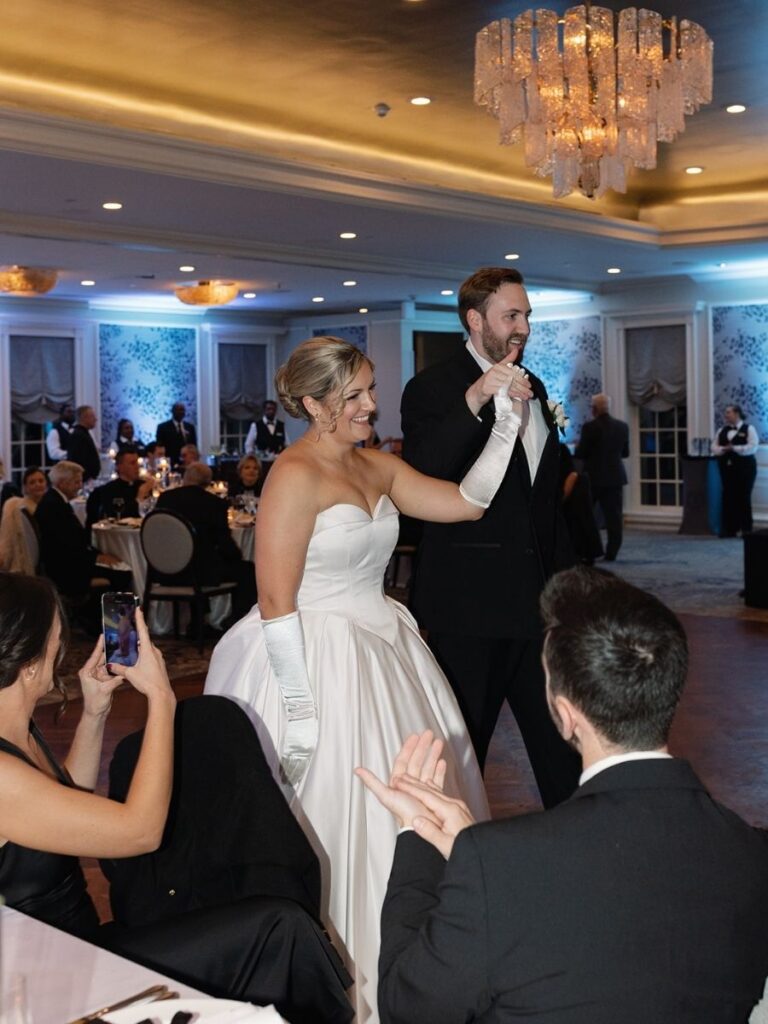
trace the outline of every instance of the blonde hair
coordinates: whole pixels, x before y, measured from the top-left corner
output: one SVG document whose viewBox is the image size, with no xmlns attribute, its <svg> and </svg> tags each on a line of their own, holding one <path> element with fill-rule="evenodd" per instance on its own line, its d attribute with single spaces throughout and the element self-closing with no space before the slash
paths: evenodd
<svg viewBox="0 0 768 1024">
<path fill-rule="evenodd" d="M 279 368 L 275 376 L 275 387 L 281 403 L 289 416 L 311 422 L 313 418 L 302 402 L 303 397 L 310 397 L 323 404 L 337 392 L 339 396 L 330 409 L 331 417 L 331 429 L 335 429 L 335 422 L 343 407 L 340 391 L 366 365 L 373 369 L 373 364 L 363 352 L 354 345 L 332 336 L 323 336 L 305 340 L 293 351 L 285 364 Z"/>
<path fill-rule="evenodd" d="M 254 455 L 249 453 L 243 456 L 239 461 L 236 468 L 236 471 L 239 477 L 242 470 L 247 463 L 251 462 L 255 463 L 259 473 L 259 477 L 261 474 L 261 464 L 258 458 Z"/>
</svg>

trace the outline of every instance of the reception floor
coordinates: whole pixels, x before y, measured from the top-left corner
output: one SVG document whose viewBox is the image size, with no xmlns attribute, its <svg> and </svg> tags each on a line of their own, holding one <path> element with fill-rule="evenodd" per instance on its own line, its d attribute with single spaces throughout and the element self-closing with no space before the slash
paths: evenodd
<svg viewBox="0 0 768 1024">
<path fill-rule="evenodd" d="M 753 823 L 768 826 L 768 612 L 745 609 L 740 597 L 740 542 L 679 538 L 674 535 L 649 535 L 631 533 L 614 569 L 628 578 L 655 591 L 679 613 L 690 641 L 691 663 L 688 683 L 674 726 L 671 743 L 672 753 L 689 759 L 714 796 Z M 540 807 L 524 749 L 511 714 L 505 708 L 494 738 L 485 776 L 494 817 L 537 811 Z M 121 737 L 143 724 L 143 699 L 128 688 L 117 692 L 104 743 L 101 785 L 105 786 L 108 763 L 115 745 Z M 194 650 L 166 641 L 170 647 L 166 655 L 179 699 L 202 692 L 206 655 L 201 661 Z M 40 707 L 37 720 L 58 753 L 65 753 L 78 717 L 77 698 L 59 723 L 55 721 L 56 705 Z M 96 866 L 88 866 L 88 877 L 102 914 L 108 916 L 106 886 Z M 704 583 L 714 575 L 717 564 L 718 589 L 695 598 L 697 578 Z M 691 541 L 703 546 L 693 560 Z M 686 571 L 689 575 L 689 586 L 680 586 Z M 701 601 L 698 613 L 687 609 Z"/>
</svg>

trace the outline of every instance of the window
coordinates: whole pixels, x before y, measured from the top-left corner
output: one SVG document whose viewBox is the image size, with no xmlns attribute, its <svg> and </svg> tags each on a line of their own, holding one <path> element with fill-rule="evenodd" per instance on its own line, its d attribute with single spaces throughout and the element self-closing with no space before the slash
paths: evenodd
<svg viewBox="0 0 768 1024">
<path fill-rule="evenodd" d="M 47 337 L 17 334 L 10 336 L 11 417 L 11 480 L 20 487 L 24 471 L 31 466 L 49 467 L 51 462 L 47 455 L 45 439 L 61 405 L 74 400 L 74 346 L 72 337 Z"/>
<path fill-rule="evenodd" d="M 663 412 L 652 411 L 647 407 L 640 407 L 638 423 L 640 479 L 640 503 L 644 506 L 661 507 L 682 507 L 682 469 L 681 456 L 687 452 L 687 419 L 685 406 L 678 406 Z"/>
<path fill-rule="evenodd" d="M 251 424 L 262 412 L 264 401 L 268 398 L 266 378 L 267 374 L 267 350 L 264 344 L 236 344 L 227 342 L 218 345 L 219 377 L 220 439 L 222 453 L 239 454 L 244 451 L 245 441 Z"/>
</svg>

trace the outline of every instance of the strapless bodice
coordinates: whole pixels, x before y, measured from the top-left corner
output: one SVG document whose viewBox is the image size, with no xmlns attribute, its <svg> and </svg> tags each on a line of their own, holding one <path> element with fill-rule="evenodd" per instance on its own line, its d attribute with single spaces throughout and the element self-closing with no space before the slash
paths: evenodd
<svg viewBox="0 0 768 1024">
<path fill-rule="evenodd" d="M 396 507 L 387 495 L 381 495 L 371 516 L 359 506 L 344 503 L 331 506 L 318 515 L 307 553 L 304 572 L 298 595 L 298 607 L 302 612 L 311 610 L 342 614 L 379 631 L 383 615 L 386 620 L 391 616 L 383 590 L 384 573 L 398 536 L 398 515 Z"/>
</svg>

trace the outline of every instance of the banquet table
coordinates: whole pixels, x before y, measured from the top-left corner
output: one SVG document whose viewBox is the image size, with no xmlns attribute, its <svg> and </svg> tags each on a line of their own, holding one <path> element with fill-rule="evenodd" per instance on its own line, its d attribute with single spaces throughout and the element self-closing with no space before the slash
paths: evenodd
<svg viewBox="0 0 768 1024">
<path fill-rule="evenodd" d="M 157 984 L 165 984 L 181 996 L 208 998 L 197 990 L 6 907 L 0 909 L 0 927 L 2 947 L 2 992 L 6 1003 L 15 996 L 19 1002 L 26 1001 L 26 1019 L 32 1024 L 63 1024 L 98 1008 L 115 1002 Z M 20 1013 L 5 1015 L 10 1024 L 21 1024 L 25 1017 Z"/>
<path fill-rule="evenodd" d="M 101 551 L 114 555 L 131 567 L 135 594 L 142 598 L 146 582 L 147 566 L 141 545 L 140 532 L 140 520 L 129 519 L 116 522 L 106 520 L 92 525 L 93 544 Z M 235 519 L 230 526 L 230 532 L 245 559 L 254 561 L 254 530 L 255 518 L 243 516 Z M 169 602 L 155 602 L 150 609 L 150 630 L 157 635 L 172 632 L 172 609 Z M 231 598 L 227 595 L 211 598 L 209 620 L 212 625 L 219 626 L 227 617 L 231 608 Z"/>
</svg>

